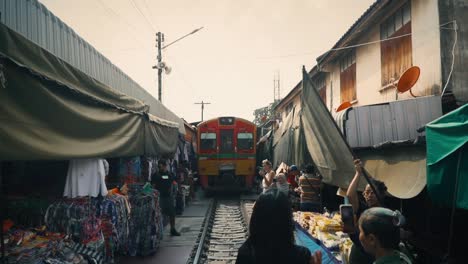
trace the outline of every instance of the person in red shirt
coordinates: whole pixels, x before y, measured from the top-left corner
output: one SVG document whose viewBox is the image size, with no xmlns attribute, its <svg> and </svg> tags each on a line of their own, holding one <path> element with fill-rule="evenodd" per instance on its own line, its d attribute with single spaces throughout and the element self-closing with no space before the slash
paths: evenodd
<svg viewBox="0 0 468 264">
<path fill-rule="evenodd" d="M 289 196 L 291 204 L 293 208 L 293 210 L 298 210 L 299 208 L 300 198 L 299 194 L 294 191 L 294 190 L 298 188 L 298 181 L 300 174 L 300 172 L 296 165 L 291 165 L 287 174 L 287 181 L 289 184 L 291 192 L 290 191 L 290 196 Z"/>
<path fill-rule="evenodd" d="M 294 189 L 298 187 L 298 184 L 296 178 L 300 175 L 300 171 L 298 169 L 296 165 L 291 165 L 289 171 L 287 175 L 287 180 L 291 187 Z"/>
</svg>

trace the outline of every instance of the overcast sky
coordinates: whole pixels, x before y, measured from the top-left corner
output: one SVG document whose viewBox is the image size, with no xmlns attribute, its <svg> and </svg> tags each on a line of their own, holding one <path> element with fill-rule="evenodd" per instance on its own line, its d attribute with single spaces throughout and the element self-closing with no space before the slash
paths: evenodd
<svg viewBox="0 0 468 264">
<path fill-rule="evenodd" d="M 193 104 L 200 101 L 211 102 L 205 108 L 204 119 L 227 115 L 253 120 L 253 111 L 272 102 L 275 72 L 280 72 L 281 97 L 285 96 L 300 80 L 302 64 L 308 70 L 315 65 L 315 59 L 330 48 L 375 0 L 188 0 L 184 1 L 140 0 L 40 0 L 49 9 L 133 79 L 157 98 L 157 71 L 151 68 L 156 62 L 155 32 L 164 32 L 166 44 L 200 27 L 204 29 L 163 50 L 163 60 L 173 68 L 171 74 L 163 76 L 163 104 L 189 122 L 199 121 L 201 117 L 200 105 Z"/>
</svg>

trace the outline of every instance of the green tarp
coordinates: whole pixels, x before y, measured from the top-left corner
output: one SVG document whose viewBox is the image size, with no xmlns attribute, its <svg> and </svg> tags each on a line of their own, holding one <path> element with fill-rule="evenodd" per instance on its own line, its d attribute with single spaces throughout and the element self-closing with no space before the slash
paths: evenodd
<svg viewBox="0 0 468 264">
<path fill-rule="evenodd" d="M 468 209 L 468 131 L 468 104 L 467 104 L 454 111 L 449 113 L 430 123 L 426 127 L 427 151 L 427 188 L 432 200 L 437 203 L 449 206 L 455 205 L 458 208 Z M 456 198 L 454 202 L 454 194 L 456 194 Z"/>
<path fill-rule="evenodd" d="M 277 132 L 275 132 L 273 140 L 274 148 L 273 163 L 274 167 L 279 166 L 283 162 L 290 166 L 293 164 L 304 168 L 308 160 L 308 154 L 305 141 L 304 132 L 301 126 L 301 110 L 293 109 L 282 123 Z"/>
<path fill-rule="evenodd" d="M 177 146 L 178 124 L 148 115 L 149 107 L 140 101 L 115 91 L 78 70 L 0 23 L 0 160 L 38 160 L 53 159 L 57 160 L 81 158 L 134 156 L 141 155 L 161 156 L 174 154 Z"/>
</svg>

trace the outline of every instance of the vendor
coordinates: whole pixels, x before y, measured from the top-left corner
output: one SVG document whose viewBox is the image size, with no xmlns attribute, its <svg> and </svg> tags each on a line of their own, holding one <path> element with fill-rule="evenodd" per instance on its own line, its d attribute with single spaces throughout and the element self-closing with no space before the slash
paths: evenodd
<svg viewBox="0 0 468 264">
<path fill-rule="evenodd" d="M 175 177 L 168 170 L 166 160 L 162 159 L 158 161 L 159 172 L 152 175 L 152 183 L 157 190 L 159 191 L 160 195 L 160 204 L 161 210 L 163 215 L 168 216 L 170 220 L 170 232 L 171 236 L 180 236 L 180 233 L 176 231 L 175 226 L 175 210 L 174 201 L 175 193 L 173 190 L 173 182 L 175 181 Z"/>
<path fill-rule="evenodd" d="M 383 206 L 379 201 L 377 195 L 383 198 L 387 190 L 387 188 L 383 182 L 370 178 L 370 180 L 375 187 L 378 194 L 376 195 L 369 184 L 367 184 L 363 193 L 364 201 L 360 200 L 358 196 L 357 189 L 361 178 L 362 172 L 362 166 L 361 161 L 358 159 L 354 161 L 356 173 L 347 191 L 347 196 L 353 208 L 355 215 L 355 219 L 359 220 L 360 216 L 366 209 L 374 207 L 379 207 Z M 356 230 L 356 233 L 350 234 L 350 238 L 353 242 L 353 245 L 351 249 L 349 260 L 349 264 L 364 264 L 368 263 L 370 264 L 374 262 L 374 257 L 366 252 L 362 246 L 359 240 L 359 230 Z"/>
</svg>

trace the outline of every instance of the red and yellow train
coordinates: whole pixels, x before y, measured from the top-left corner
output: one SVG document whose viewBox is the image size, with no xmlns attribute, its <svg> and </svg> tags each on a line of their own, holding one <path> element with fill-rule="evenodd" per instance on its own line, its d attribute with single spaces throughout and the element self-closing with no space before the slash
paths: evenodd
<svg viewBox="0 0 468 264">
<path fill-rule="evenodd" d="M 253 123 L 244 119 L 235 117 L 220 117 L 197 124 L 197 140 L 198 168 L 201 184 L 205 191 L 211 191 L 232 189 L 237 190 L 249 190 L 252 186 L 255 174 L 256 156 L 256 125 Z"/>
</svg>

